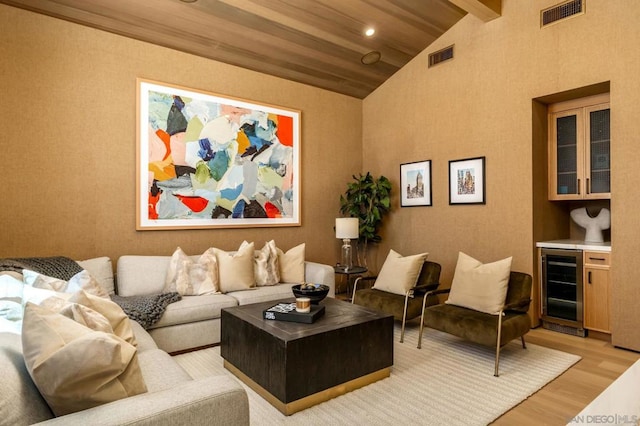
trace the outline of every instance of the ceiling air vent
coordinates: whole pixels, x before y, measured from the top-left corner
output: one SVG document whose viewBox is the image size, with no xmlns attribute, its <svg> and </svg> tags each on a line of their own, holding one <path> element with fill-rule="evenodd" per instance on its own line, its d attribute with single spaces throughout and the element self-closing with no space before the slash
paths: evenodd
<svg viewBox="0 0 640 426">
<path fill-rule="evenodd" d="M 445 61 L 453 59 L 454 53 L 454 46 L 452 45 L 433 53 L 429 54 L 429 68 Z"/>
<path fill-rule="evenodd" d="M 569 0 L 555 6 L 545 9 L 541 11 L 541 27 L 549 25 L 573 16 L 584 14 L 585 10 L 585 0 Z"/>
</svg>

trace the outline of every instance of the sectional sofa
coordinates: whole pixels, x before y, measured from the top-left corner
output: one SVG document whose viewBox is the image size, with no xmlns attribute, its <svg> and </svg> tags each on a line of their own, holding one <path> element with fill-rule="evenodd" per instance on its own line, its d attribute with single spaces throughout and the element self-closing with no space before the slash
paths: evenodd
<svg viewBox="0 0 640 426">
<path fill-rule="evenodd" d="M 158 347 L 170 353 L 218 343 L 220 342 L 221 309 L 228 307 L 293 297 L 291 287 L 296 283 L 282 283 L 277 285 L 257 287 L 247 290 L 235 291 L 223 294 L 192 296 L 183 296 L 180 301 L 168 305 L 161 319 L 148 330 Z M 162 292 L 171 256 L 124 255 L 117 260 L 117 294 L 124 297 L 156 294 Z M 332 266 L 305 261 L 305 282 L 324 284 L 330 287 L 329 297 L 335 297 L 335 273 Z"/>
<path fill-rule="evenodd" d="M 56 418 L 29 375 L 22 354 L 21 335 L 10 332 L 0 332 L 0 363 L 3 377 L 0 383 L 0 423 L 13 426 L 34 424 L 71 426 L 100 425 L 165 425 L 169 426 L 205 424 L 216 425 L 249 425 L 248 399 L 245 391 L 236 380 L 227 375 L 213 376 L 194 381 L 166 352 L 159 349 L 149 334 L 135 322 L 130 321 L 137 341 L 137 356 L 147 392 Z"/>
<path fill-rule="evenodd" d="M 169 304 L 160 320 L 146 330 L 134 320 L 130 323 L 137 342 L 137 356 L 147 392 L 56 418 L 31 378 L 24 361 L 21 337 L 18 331 L 3 330 L 0 322 L 0 362 L 3 372 L 3 379 L 0 383 L 0 424 L 23 425 L 34 424 L 87 425 L 189 425 L 200 424 L 223 425 L 249 425 L 249 407 L 246 393 L 236 380 L 227 375 L 194 380 L 173 360 L 169 353 L 215 344 L 220 341 L 220 317 L 222 308 L 245 304 L 280 299 L 292 296 L 291 288 L 294 283 L 282 283 L 274 285 L 227 293 L 196 296 L 183 296 L 180 301 Z M 111 259 L 104 257 L 77 262 L 97 280 L 105 292 L 125 297 L 151 295 L 162 292 L 171 256 L 132 256 L 121 256 L 117 263 L 117 272 L 114 277 Z M 305 281 L 329 285 L 331 298 L 335 295 L 334 271 L 331 266 L 305 261 Z"/>
</svg>

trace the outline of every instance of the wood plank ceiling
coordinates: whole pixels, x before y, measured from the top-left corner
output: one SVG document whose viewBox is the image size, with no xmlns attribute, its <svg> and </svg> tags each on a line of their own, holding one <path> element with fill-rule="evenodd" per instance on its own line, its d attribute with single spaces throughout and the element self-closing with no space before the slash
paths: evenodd
<svg viewBox="0 0 640 426">
<path fill-rule="evenodd" d="M 499 16 L 501 0 L 203 0 L 189 2 L 180 0 L 0 0 L 2 3 L 185 52 L 363 99 L 469 12 L 486 21 Z M 375 59 L 379 51 L 380 60 L 368 65 L 363 63 L 363 57 Z M 363 30 L 372 26 L 377 32 L 371 37 L 366 37 Z"/>
</svg>

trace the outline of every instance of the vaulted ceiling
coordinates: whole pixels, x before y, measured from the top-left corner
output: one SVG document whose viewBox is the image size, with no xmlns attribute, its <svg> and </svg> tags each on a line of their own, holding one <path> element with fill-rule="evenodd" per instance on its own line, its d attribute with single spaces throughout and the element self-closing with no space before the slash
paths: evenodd
<svg viewBox="0 0 640 426">
<path fill-rule="evenodd" d="M 359 98 L 365 97 L 468 13 L 486 21 L 499 17 L 502 0 L 196 0 L 0 0 L 3 3 L 144 41 Z M 368 26 L 377 31 L 370 37 L 363 35 Z"/>
</svg>

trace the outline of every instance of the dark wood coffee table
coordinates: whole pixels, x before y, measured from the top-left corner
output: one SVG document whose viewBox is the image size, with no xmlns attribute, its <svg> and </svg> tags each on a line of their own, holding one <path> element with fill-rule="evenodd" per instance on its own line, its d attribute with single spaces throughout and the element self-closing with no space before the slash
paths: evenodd
<svg viewBox="0 0 640 426">
<path fill-rule="evenodd" d="M 389 376 L 393 362 L 393 317 L 367 308 L 326 297 L 321 303 L 325 306 L 325 315 L 312 324 L 306 324 L 262 319 L 262 311 L 280 302 L 292 302 L 292 299 L 253 304 L 223 309 L 221 316 L 221 355 L 224 359 L 224 366 L 284 414 L 289 415 L 314 405 Z"/>
</svg>

